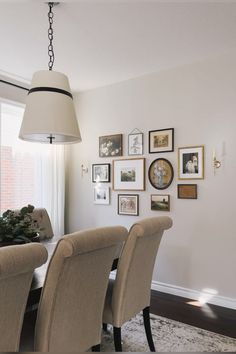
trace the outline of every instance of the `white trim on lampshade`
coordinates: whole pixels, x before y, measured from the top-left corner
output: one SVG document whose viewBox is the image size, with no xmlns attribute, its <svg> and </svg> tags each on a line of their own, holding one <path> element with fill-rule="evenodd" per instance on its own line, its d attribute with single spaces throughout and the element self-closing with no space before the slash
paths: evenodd
<svg viewBox="0 0 236 354">
<path fill-rule="evenodd" d="M 68 79 L 64 74 L 54 71 L 45 70 L 34 73 L 30 90 L 26 100 L 26 106 L 20 131 L 19 136 L 20 139 L 34 142 L 49 143 L 50 141 L 49 136 L 53 137 L 52 142 L 54 144 L 59 144 L 76 143 L 81 141 L 81 137 L 72 97 Z"/>
</svg>

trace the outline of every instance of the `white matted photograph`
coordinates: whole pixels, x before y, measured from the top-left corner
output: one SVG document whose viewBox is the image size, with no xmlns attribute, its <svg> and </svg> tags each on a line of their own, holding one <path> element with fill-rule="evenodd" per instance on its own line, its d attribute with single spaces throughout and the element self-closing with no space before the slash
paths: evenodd
<svg viewBox="0 0 236 354">
<path fill-rule="evenodd" d="M 121 215 L 129 215 L 138 216 L 139 212 L 139 195 L 135 194 L 127 195 L 129 194 L 118 194 L 118 214 Z"/>
<path fill-rule="evenodd" d="M 109 187 L 97 186 L 95 187 L 94 188 L 94 204 L 110 204 L 110 189 Z"/>
<path fill-rule="evenodd" d="M 130 158 L 132 159 L 113 160 L 113 190 L 145 190 L 145 159 L 143 158 Z"/>
<path fill-rule="evenodd" d="M 179 179 L 203 179 L 204 177 L 204 146 L 195 146 L 191 147 L 182 147 L 178 149 L 178 165 Z"/>
</svg>

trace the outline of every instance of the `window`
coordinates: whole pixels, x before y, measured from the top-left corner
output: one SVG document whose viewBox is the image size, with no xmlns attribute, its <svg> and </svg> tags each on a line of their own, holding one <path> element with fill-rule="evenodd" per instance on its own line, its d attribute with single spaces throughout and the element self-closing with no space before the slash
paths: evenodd
<svg viewBox="0 0 236 354">
<path fill-rule="evenodd" d="M 27 204 L 31 204 L 37 207 L 45 207 L 50 215 L 55 234 L 60 235 L 64 234 L 64 192 L 65 188 L 64 167 L 64 150 L 63 146 L 33 143 L 23 141 L 18 138 L 19 133 L 24 111 L 24 106 L 5 102 L 0 100 L 0 198 L 0 212 L 10 209 L 18 209 Z"/>
</svg>

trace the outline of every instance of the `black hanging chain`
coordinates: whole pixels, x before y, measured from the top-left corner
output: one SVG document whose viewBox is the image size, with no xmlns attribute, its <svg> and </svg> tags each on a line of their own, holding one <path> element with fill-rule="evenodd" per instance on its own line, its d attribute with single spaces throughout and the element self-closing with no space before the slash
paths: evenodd
<svg viewBox="0 0 236 354">
<path fill-rule="evenodd" d="M 54 62 L 55 56 L 54 57 L 53 39 L 53 27 L 52 29 L 53 21 L 53 17 L 54 15 L 52 11 L 54 4 L 53 2 L 49 2 L 48 4 L 49 8 L 48 16 L 49 24 L 48 35 L 49 43 L 48 48 L 49 62 L 48 64 L 49 70 L 52 70 Z"/>
</svg>

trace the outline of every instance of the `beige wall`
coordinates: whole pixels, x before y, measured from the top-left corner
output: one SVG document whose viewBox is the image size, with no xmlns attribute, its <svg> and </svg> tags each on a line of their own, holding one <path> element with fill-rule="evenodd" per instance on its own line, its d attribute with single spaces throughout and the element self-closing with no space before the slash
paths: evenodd
<svg viewBox="0 0 236 354">
<path fill-rule="evenodd" d="M 110 86 L 90 91 L 76 96 L 76 103 L 83 142 L 68 148 L 67 205 L 67 231 L 71 232 L 79 229 L 116 224 L 129 226 L 140 218 L 165 214 L 150 211 L 150 194 L 159 192 L 150 185 L 146 176 L 146 192 L 140 192 L 140 217 L 117 216 L 117 192 L 111 191 L 111 205 L 93 205 L 93 186 L 91 182 L 91 163 L 112 162 L 112 159 L 103 159 L 98 157 L 98 136 L 116 133 L 124 133 L 124 155 L 127 154 L 127 136 L 136 127 L 145 134 L 145 153 L 147 170 L 154 158 L 163 157 L 169 159 L 174 166 L 175 176 L 172 185 L 163 192 L 171 195 L 171 211 L 164 215 L 170 215 L 174 221 L 174 227 L 164 236 L 154 273 L 154 280 L 181 289 L 197 290 L 200 294 L 205 288 L 215 289 L 218 295 L 236 300 L 236 268 L 235 264 L 236 246 L 236 215 L 235 211 L 236 189 L 235 185 L 236 163 L 235 157 L 236 147 L 236 55 L 231 55 L 178 68 L 157 74 L 145 76 Z M 199 200 L 177 200 L 177 147 L 184 146 L 201 145 L 205 144 L 205 180 L 191 182 L 198 184 Z M 175 151 L 170 153 L 156 154 L 148 154 L 148 130 L 175 127 Z M 222 166 L 214 176 L 212 165 L 212 148 L 216 149 L 217 156 L 222 162 Z M 82 178 L 81 173 L 81 163 L 89 167 L 89 173 Z"/>
</svg>

